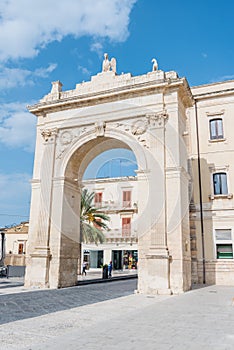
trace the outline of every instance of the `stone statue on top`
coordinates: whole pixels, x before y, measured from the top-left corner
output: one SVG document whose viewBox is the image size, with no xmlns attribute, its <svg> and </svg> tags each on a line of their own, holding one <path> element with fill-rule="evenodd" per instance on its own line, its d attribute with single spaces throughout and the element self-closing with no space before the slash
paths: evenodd
<svg viewBox="0 0 234 350">
<path fill-rule="evenodd" d="M 104 58 L 102 66 L 102 72 L 106 72 L 112 70 L 115 74 L 116 72 L 116 60 L 115 58 L 111 58 L 111 59 L 109 62 L 108 55 L 106 52 L 104 55 Z"/>
</svg>

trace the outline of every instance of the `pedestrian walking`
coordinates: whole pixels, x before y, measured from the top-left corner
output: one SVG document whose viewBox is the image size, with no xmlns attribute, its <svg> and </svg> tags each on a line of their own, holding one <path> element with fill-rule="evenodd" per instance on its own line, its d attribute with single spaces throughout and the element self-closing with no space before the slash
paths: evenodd
<svg viewBox="0 0 234 350">
<path fill-rule="evenodd" d="M 86 267 L 86 262 L 83 262 L 82 267 L 82 275 L 85 275 L 86 277 L 86 269 L 87 265 Z"/>
<path fill-rule="evenodd" d="M 108 265 L 108 275 L 110 279 L 112 276 L 112 270 L 113 266 L 112 265 L 112 261 L 110 261 L 110 263 Z"/>
</svg>

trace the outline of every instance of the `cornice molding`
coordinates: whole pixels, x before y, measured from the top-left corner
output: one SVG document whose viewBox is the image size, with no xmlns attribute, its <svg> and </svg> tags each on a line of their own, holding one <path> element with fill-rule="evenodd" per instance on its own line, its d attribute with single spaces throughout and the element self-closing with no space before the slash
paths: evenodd
<svg viewBox="0 0 234 350">
<path fill-rule="evenodd" d="M 112 89 L 108 89 L 100 91 L 95 91 L 91 93 L 81 94 L 80 95 L 78 90 L 77 94 L 70 97 L 63 98 L 62 92 L 59 99 L 53 100 L 43 101 L 37 104 L 31 106 L 27 106 L 29 111 L 37 116 L 43 116 L 47 113 L 52 112 L 63 110 L 78 108 L 91 105 L 117 101 L 121 99 L 126 99 L 144 95 L 148 94 L 152 94 L 157 91 L 166 92 L 166 90 L 176 89 L 180 89 L 187 97 L 187 101 L 191 101 L 189 103 L 192 107 L 192 95 L 187 82 L 185 78 L 179 78 L 173 81 L 169 79 L 164 81 L 152 81 L 141 83 L 118 87 Z"/>
</svg>

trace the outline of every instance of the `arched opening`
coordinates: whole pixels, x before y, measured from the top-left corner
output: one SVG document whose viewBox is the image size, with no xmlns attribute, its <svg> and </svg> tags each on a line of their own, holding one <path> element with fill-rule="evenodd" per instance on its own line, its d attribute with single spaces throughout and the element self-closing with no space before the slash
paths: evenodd
<svg viewBox="0 0 234 350">
<path fill-rule="evenodd" d="M 131 150 L 118 148 L 118 149 L 106 151 L 102 153 L 94 159 L 88 166 L 83 176 L 83 180 L 91 179 L 112 178 L 132 176 L 136 176 L 137 164 L 136 158 L 134 154 Z"/>
<path fill-rule="evenodd" d="M 138 257 L 138 251 L 137 247 L 138 239 L 138 224 L 137 220 L 139 211 L 138 204 L 138 198 L 137 173 L 139 169 L 135 155 L 128 145 L 122 141 L 113 138 L 101 137 L 87 142 L 76 148 L 68 160 L 65 172 L 65 191 L 64 216 L 62 220 L 63 224 L 63 246 L 69 246 L 71 251 L 77 254 L 78 261 L 77 272 L 80 273 L 82 262 L 85 260 L 90 268 L 99 268 L 110 261 L 113 261 L 113 266 L 115 270 L 130 269 L 137 269 Z M 100 202 L 93 204 L 105 207 L 105 213 L 110 216 L 110 230 L 105 233 L 106 239 L 104 244 L 98 246 L 94 243 L 82 244 L 79 229 L 79 219 L 78 215 L 82 188 L 84 187 L 97 194 L 96 198 Z M 73 226 L 75 244 L 72 240 L 66 233 L 66 222 Z M 73 264 L 75 264 L 75 256 L 73 256 Z M 147 203 L 146 199 L 141 203 Z M 147 195 L 148 191 L 143 192 Z M 73 211 L 76 207 L 76 213 Z"/>
<path fill-rule="evenodd" d="M 105 241 L 97 244 L 93 242 L 85 242 L 82 239 L 81 261 L 86 264 L 89 269 L 96 274 L 101 274 L 100 268 L 111 261 L 113 265 L 114 275 L 119 270 L 125 274 L 133 270 L 137 271 L 138 257 L 138 252 L 137 245 L 138 239 L 137 234 L 138 200 L 137 176 L 136 172 L 137 166 L 135 155 L 131 150 L 120 148 L 106 151 L 97 156 L 88 166 L 83 176 L 82 183 L 85 189 L 94 194 L 93 206 L 100 212 L 108 216 L 108 230 L 102 230 L 105 237 Z"/>
</svg>

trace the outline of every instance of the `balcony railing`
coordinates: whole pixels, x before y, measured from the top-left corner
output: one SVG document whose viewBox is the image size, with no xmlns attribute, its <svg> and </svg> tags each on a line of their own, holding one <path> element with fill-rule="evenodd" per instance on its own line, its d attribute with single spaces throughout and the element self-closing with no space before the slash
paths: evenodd
<svg viewBox="0 0 234 350">
<path fill-rule="evenodd" d="M 100 208 L 104 206 L 103 202 L 94 202 L 95 209 L 96 208 Z"/>
<path fill-rule="evenodd" d="M 131 228 L 122 228 L 122 237 L 130 237 L 131 235 Z"/>
<path fill-rule="evenodd" d="M 116 244 L 123 243 L 128 243 L 133 244 L 138 242 L 138 238 L 136 237 L 117 237 L 113 238 L 108 238 L 106 239 L 106 243 L 112 243 Z"/>
<path fill-rule="evenodd" d="M 114 229 L 113 228 L 106 232 L 104 231 L 106 238 L 112 238 L 129 237 L 133 237 L 131 238 L 137 237 L 137 233 L 135 229 L 133 231 L 133 228 L 127 229 L 122 228 L 118 228 Z"/>
<path fill-rule="evenodd" d="M 128 201 L 121 202 L 109 200 L 110 201 L 105 201 L 93 203 L 96 208 L 103 208 L 105 212 L 106 211 L 114 211 L 131 210 L 137 213 L 137 203 L 133 203 Z"/>
<path fill-rule="evenodd" d="M 123 201 L 122 205 L 124 209 L 125 208 L 131 208 L 131 201 Z"/>
</svg>

